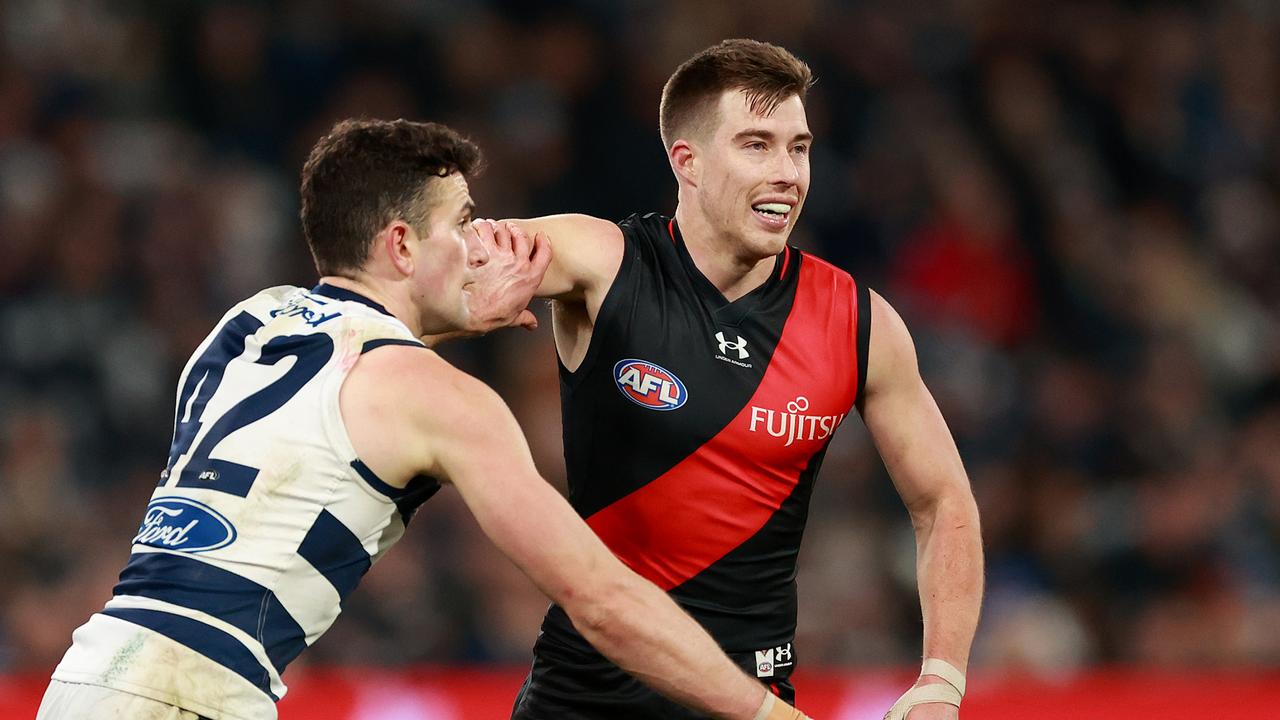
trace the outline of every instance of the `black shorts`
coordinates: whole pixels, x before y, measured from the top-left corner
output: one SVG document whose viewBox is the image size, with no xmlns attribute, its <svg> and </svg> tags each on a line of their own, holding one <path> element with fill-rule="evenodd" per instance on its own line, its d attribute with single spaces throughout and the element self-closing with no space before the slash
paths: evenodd
<svg viewBox="0 0 1280 720">
<path fill-rule="evenodd" d="M 578 653 L 566 653 L 562 657 L 558 649 L 539 641 L 533 666 L 515 702 L 512 714 L 513 720 L 702 720 L 710 716 L 689 710 L 660 695 L 607 660 L 593 653 L 589 659 Z M 761 678 L 760 682 L 784 700 L 794 705 L 795 691 L 788 677 Z M 731 655 L 729 657 L 745 670 L 754 666 L 754 655 Z"/>
</svg>

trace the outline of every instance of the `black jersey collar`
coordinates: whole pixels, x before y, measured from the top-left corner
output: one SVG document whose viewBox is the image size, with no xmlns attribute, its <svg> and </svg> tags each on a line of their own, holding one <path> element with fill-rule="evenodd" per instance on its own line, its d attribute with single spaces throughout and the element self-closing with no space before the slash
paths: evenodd
<svg viewBox="0 0 1280 720">
<path fill-rule="evenodd" d="M 668 231 L 682 264 L 690 275 L 697 290 L 711 305 L 727 324 L 736 324 L 756 307 L 762 298 L 766 296 L 780 284 L 788 270 L 795 272 L 793 255 L 796 251 L 787 245 L 775 258 L 774 266 L 769 276 L 764 283 L 736 300 L 730 302 L 723 294 L 700 270 L 689 253 L 676 220 L 673 216 L 668 223 Z"/>
<path fill-rule="evenodd" d="M 383 314 L 394 317 L 384 306 L 369 298 L 356 292 L 322 282 L 311 289 L 311 293 L 342 301 L 350 301 L 363 304 Z"/>
</svg>

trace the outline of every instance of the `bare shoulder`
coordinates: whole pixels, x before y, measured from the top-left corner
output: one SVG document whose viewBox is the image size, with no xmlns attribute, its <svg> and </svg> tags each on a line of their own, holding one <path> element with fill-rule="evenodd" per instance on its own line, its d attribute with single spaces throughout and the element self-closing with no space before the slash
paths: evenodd
<svg viewBox="0 0 1280 720">
<path fill-rule="evenodd" d="M 505 406 L 493 391 L 482 382 L 453 366 L 432 350 L 415 346 L 385 346 L 362 355 L 351 369 L 340 391 L 340 407 L 344 423 L 357 455 L 383 479 L 394 486 L 403 486 L 414 476 L 425 473 L 442 480 L 439 464 L 442 449 L 459 438 L 483 433 L 486 423 L 505 411 Z"/>
<path fill-rule="evenodd" d="M 870 290 L 871 319 L 866 386 L 868 398 L 918 378 L 919 374 L 915 346 L 907 327 L 900 315 L 884 297 Z"/>
<path fill-rule="evenodd" d="M 433 351 L 425 347 L 395 344 L 377 348 L 362 354 L 350 370 L 343 388 L 343 393 L 352 395 L 354 399 L 365 401 L 382 396 L 398 396 L 415 386 L 414 378 L 432 372 L 437 363 L 446 363 Z"/>
<path fill-rule="evenodd" d="M 500 401 L 495 392 L 481 381 L 454 366 L 429 348 L 414 346 L 387 346 L 362 355 L 351 370 L 343 389 L 343 395 L 351 395 L 354 403 L 365 404 L 383 403 L 398 410 L 397 415 L 413 419 L 420 414 L 435 418 L 444 417 L 449 420 L 460 419 L 474 409 L 480 409 Z"/>
</svg>

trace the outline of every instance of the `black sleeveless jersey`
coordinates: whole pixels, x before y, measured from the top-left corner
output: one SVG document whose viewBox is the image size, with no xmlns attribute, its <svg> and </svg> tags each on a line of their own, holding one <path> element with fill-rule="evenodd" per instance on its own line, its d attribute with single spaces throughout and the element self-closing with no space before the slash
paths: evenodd
<svg viewBox="0 0 1280 720">
<path fill-rule="evenodd" d="M 598 314 L 586 356 L 576 372 L 560 367 L 564 442 L 570 503 L 624 563 L 671 594 L 751 674 L 769 683 L 786 679 L 795 665 L 796 563 L 813 483 L 831 437 L 861 399 L 869 331 L 869 292 L 842 270 L 789 246 L 778 256 L 772 274 L 761 287 L 729 303 L 692 262 L 673 219 L 651 213 L 619 223 L 626 242 L 621 266 Z M 535 648 L 535 667 L 525 693 L 550 693 L 565 702 L 609 692 L 644 692 L 585 643 L 561 609 L 552 605 Z M 555 681 L 556 667 L 576 677 L 569 685 Z"/>
</svg>

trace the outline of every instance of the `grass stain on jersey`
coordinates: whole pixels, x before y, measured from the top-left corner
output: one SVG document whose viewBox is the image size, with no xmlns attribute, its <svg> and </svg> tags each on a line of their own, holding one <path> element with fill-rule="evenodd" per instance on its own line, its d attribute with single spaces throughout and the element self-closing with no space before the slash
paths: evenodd
<svg viewBox="0 0 1280 720">
<path fill-rule="evenodd" d="M 139 632 L 114 654 L 103 676 L 103 682 L 110 682 L 126 670 L 141 650 L 147 639 Z"/>
</svg>

